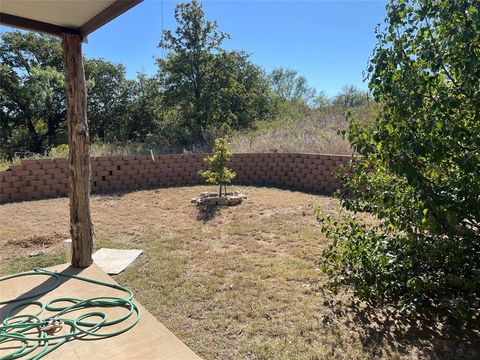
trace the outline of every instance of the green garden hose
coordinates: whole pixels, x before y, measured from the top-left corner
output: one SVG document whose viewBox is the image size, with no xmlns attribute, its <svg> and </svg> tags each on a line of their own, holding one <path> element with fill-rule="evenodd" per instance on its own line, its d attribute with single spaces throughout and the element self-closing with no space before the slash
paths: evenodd
<svg viewBox="0 0 480 360">
<path fill-rule="evenodd" d="M 12 304 L 13 306 L 0 325 L 0 346 L 9 341 L 18 341 L 24 344 L 6 355 L 0 356 L 0 360 L 11 360 L 30 355 L 30 360 L 40 359 L 65 343 L 69 341 L 87 336 L 101 338 L 105 338 L 115 336 L 127 331 L 137 324 L 140 318 L 140 310 L 133 300 L 133 294 L 131 290 L 122 286 L 79 276 L 60 273 L 38 268 L 32 271 L 18 273 L 0 278 L 0 282 L 15 278 L 33 275 L 37 276 L 41 275 L 53 278 L 54 282 L 51 288 L 23 298 L 4 301 L 0 299 L 0 305 Z M 128 294 L 125 298 L 106 296 L 102 296 L 86 299 L 67 297 L 54 298 L 47 303 L 32 299 L 53 290 L 61 284 L 62 278 L 71 278 L 119 290 Z M 115 319 L 109 320 L 105 312 L 95 311 L 84 313 L 75 317 L 69 316 L 76 311 L 88 308 L 103 308 L 120 307 L 126 309 L 128 313 Z M 70 327 L 70 332 L 66 334 L 57 334 L 46 331 L 48 324 L 59 324 Z M 15 310 L 30 305 L 38 306 L 39 310 L 34 314 L 14 315 L 10 316 Z M 130 318 L 134 319 L 129 324 L 112 332 L 105 332 L 106 327 L 118 324 Z M 42 316 L 45 310 L 50 312 L 48 317 Z M 59 303 L 70 304 L 66 306 L 60 306 Z"/>
</svg>

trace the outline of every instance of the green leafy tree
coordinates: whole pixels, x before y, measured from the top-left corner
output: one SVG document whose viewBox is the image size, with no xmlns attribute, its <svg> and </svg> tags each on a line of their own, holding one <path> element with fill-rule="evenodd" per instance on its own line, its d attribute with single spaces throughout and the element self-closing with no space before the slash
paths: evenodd
<svg viewBox="0 0 480 360">
<path fill-rule="evenodd" d="M 351 122 L 348 136 L 353 148 L 365 159 L 354 166 L 352 176 L 343 176 L 342 204 L 350 211 L 371 213 L 382 220 L 377 228 L 370 228 L 353 219 L 340 223 L 320 217 L 325 231 L 334 242 L 325 253 L 324 269 L 332 276 L 333 289 L 342 284 L 353 285 L 360 296 L 369 300 L 392 302 L 405 309 L 415 309 L 427 305 L 447 306 L 455 317 L 468 318 L 480 307 L 480 64 L 480 18 L 478 2 L 473 0 L 451 1 L 446 0 L 400 1 L 391 0 L 387 7 L 385 26 L 377 31 L 377 43 L 369 67 L 370 88 L 381 109 L 373 125 Z"/>
<path fill-rule="evenodd" d="M 339 93 L 337 94 L 333 100 L 333 104 L 346 108 L 352 108 L 360 106 L 368 102 L 368 92 L 360 90 L 356 86 L 352 85 L 348 85 L 343 87 Z"/>
<path fill-rule="evenodd" d="M 227 51 L 222 48 L 223 41 L 230 36 L 219 31 L 217 23 L 206 20 L 201 4 L 195 0 L 188 3 L 180 3 L 175 9 L 175 18 L 178 24 L 175 32 L 165 30 L 159 46 L 168 51 L 164 57 L 157 59 L 160 83 L 163 91 L 162 97 L 163 119 L 165 126 L 160 126 L 170 135 L 162 137 L 174 138 L 176 143 L 181 146 L 203 143 L 222 134 L 221 131 L 227 126 L 233 128 L 247 127 L 255 120 L 267 117 L 270 113 L 270 93 L 265 75 L 262 70 L 250 62 L 245 52 Z"/>
<path fill-rule="evenodd" d="M 215 146 L 212 155 L 205 158 L 205 160 L 209 165 L 208 169 L 200 172 L 201 176 L 209 183 L 219 185 L 219 197 L 222 197 L 222 187 L 224 190 L 224 195 L 227 196 L 227 189 L 226 187 L 236 175 L 233 171 L 227 168 L 227 164 L 232 154 L 228 149 L 228 141 L 224 138 L 217 138 L 215 141 Z"/>
<path fill-rule="evenodd" d="M 212 108 L 213 108 L 211 121 L 217 129 L 225 128 L 225 125 L 236 130 L 247 128 L 257 119 L 268 118 L 273 111 L 268 80 L 263 70 L 251 62 L 248 55 L 244 52 L 238 51 L 221 51 L 214 59 L 213 65 L 217 72 L 217 76 L 213 77 L 207 86 L 207 91 L 210 95 Z"/>
<path fill-rule="evenodd" d="M 168 51 L 167 57 L 157 59 L 160 70 L 160 74 L 164 89 L 164 106 L 180 108 L 181 114 L 182 125 L 188 132 L 186 142 L 203 140 L 203 136 L 209 121 L 211 108 L 206 87 L 214 76 L 213 59 L 215 53 L 221 50 L 221 45 L 224 39 L 228 38 L 228 34 L 218 31 L 217 23 L 206 20 L 201 4 L 194 0 L 190 3 L 181 3 L 176 7 L 175 16 L 178 26 L 174 34 L 169 30 L 165 30 L 159 46 Z"/>
<path fill-rule="evenodd" d="M 0 155 L 11 158 L 17 153 L 45 153 L 54 147 L 67 141 L 64 72 L 61 43 L 58 38 L 31 33 L 14 31 L 1 33 L 0 52 L 0 135 Z M 157 129 L 160 104 L 160 84 L 156 77 L 149 78 L 140 74 L 136 81 L 126 79 L 124 66 L 111 63 L 102 59 L 85 59 L 85 65 L 88 94 L 87 111 L 90 125 L 91 139 L 102 141 L 118 142 L 143 141 Z"/>
<path fill-rule="evenodd" d="M 130 82 L 132 99 L 127 110 L 128 115 L 125 126 L 123 137 L 130 141 L 145 142 L 150 136 L 158 131 L 161 108 L 161 98 L 162 94 L 160 90 L 160 86 L 157 76 L 150 77 L 143 73 L 138 73 L 136 81 Z"/>
<path fill-rule="evenodd" d="M 0 94 L 0 138 L 2 146 L 2 152 L 4 156 L 12 156 L 17 152 L 42 152 L 46 149 L 64 141 L 66 128 L 65 123 L 66 116 L 62 53 L 60 41 L 52 37 L 15 31 L 1 34 L 0 51 L 0 81 L 1 85 Z"/>
<path fill-rule="evenodd" d="M 85 62 L 85 71 L 87 82 L 88 95 L 87 100 L 90 135 L 93 140 L 114 142 L 126 139 L 123 132 L 128 121 L 129 111 L 128 107 L 132 102 L 134 83 L 125 79 L 125 66 L 114 64 L 102 59 L 87 59 Z"/>
<path fill-rule="evenodd" d="M 280 67 L 272 70 L 269 76 L 273 93 L 282 101 L 300 101 L 308 105 L 312 105 L 315 99 L 316 92 L 314 88 L 310 87 L 305 77 L 298 75 L 297 71 Z"/>
<path fill-rule="evenodd" d="M 323 91 L 323 90 L 319 92 L 314 101 L 315 103 L 315 109 L 320 110 L 324 110 L 328 108 L 332 105 L 332 99 L 327 95 L 325 91 Z"/>
</svg>

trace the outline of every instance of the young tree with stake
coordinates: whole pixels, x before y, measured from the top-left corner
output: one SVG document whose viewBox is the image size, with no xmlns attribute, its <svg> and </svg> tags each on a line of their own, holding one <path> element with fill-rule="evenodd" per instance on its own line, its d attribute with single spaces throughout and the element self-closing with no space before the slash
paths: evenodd
<svg viewBox="0 0 480 360">
<path fill-rule="evenodd" d="M 217 138 L 215 141 L 215 147 L 212 155 L 205 158 L 205 160 L 209 165 L 208 169 L 199 173 L 206 181 L 208 183 L 219 185 L 219 197 L 222 197 L 222 187 L 224 190 L 224 195 L 227 196 L 227 191 L 226 187 L 236 175 L 236 173 L 226 167 L 227 164 L 232 154 L 228 149 L 228 141 L 224 138 Z"/>
</svg>

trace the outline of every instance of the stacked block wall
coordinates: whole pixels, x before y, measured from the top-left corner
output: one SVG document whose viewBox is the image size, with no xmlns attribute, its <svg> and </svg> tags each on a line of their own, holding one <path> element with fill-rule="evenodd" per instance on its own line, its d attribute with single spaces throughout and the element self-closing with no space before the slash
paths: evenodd
<svg viewBox="0 0 480 360">
<path fill-rule="evenodd" d="M 204 161 L 205 154 L 165 154 L 152 157 L 147 155 L 95 157 L 91 157 L 92 177 L 92 193 L 110 193 L 144 188 L 178 186 L 202 184 L 203 180 L 198 173 L 207 167 Z M 241 153 L 233 156 L 229 165 L 237 174 L 233 184 L 270 186 L 303 190 L 311 192 L 330 193 L 339 188 L 339 183 L 332 173 L 337 166 L 350 160 L 351 156 L 313 154 L 256 153 Z M 0 172 L 0 203 L 67 196 L 68 192 L 68 163 L 66 159 L 42 159 L 40 160 L 25 160 L 19 165 L 13 165 L 8 170 Z"/>
</svg>

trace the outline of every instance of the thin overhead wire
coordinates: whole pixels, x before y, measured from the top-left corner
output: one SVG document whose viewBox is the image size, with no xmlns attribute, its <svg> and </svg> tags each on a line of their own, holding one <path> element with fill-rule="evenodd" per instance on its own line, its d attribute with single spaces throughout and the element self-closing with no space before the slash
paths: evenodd
<svg viewBox="0 0 480 360">
<path fill-rule="evenodd" d="M 160 0 L 160 22 L 161 28 L 160 39 L 162 39 L 164 32 L 165 28 L 164 27 L 164 0 Z M 164 58 L 165 56 L 165 49 L 163 48 L 161 48 L 161 57 Z"/>
</svg>

